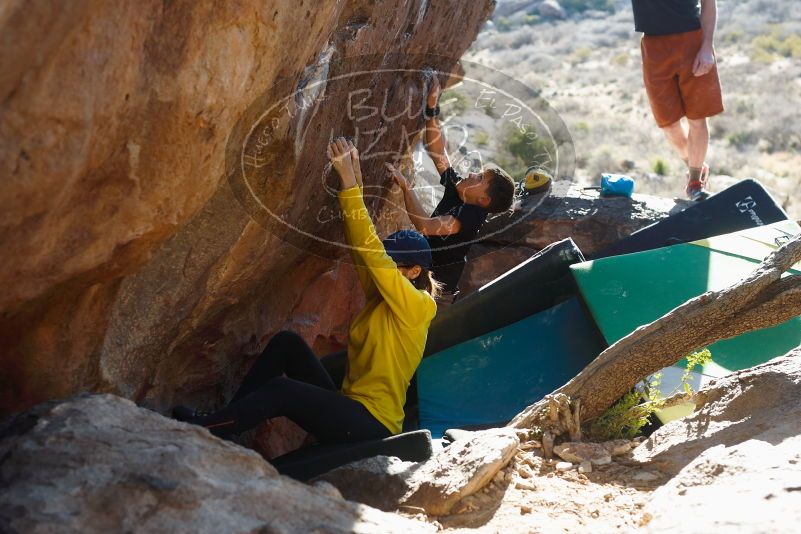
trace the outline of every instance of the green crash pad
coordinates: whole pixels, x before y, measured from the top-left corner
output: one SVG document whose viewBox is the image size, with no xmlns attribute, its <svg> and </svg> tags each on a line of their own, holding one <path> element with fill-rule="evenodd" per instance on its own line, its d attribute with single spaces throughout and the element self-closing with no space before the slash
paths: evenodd
<svg viewBox="0 0 801 534">
<path fill-rule="evenodd" d="M 643 252 L 594 260 L 570 266 L 580 293 L 607 343 L 612 344 L 641 326 L 652 322 L 683 303 L 710 290 L 720 290 L 750 274 L 765 257 L 801 230 L 795 222 L 783 221 L 773 224 L 702 240 Z M 690 385 L 697 389 L 712 378 L 750 367 L 784 354 L 801 345 L 801 316 L 771 328 L 749 333 L 710 345 L 713 362 L 691 377 Z M 662 392 L 669 395 L 677 388 L 686 362 L 682 361 L 662 372 Z M 801 273 L 801 266 L 797 265 L 785 275 Z M 681 412 L 660 416 L 665 421 Z"/>
<path fill-rule="evenodd" d="M 447 428 L 471 429 L 504 425 L 524 408 L 566 383 L 598 355 L 605 346 L 591 318 L 575 296 L 558 305 L 507 326 L 458 344 L 424 359 L 418 369 L 418 388 L 420 427 L 429 429 L 435 438 L 441 437 Z"/>
</svg>

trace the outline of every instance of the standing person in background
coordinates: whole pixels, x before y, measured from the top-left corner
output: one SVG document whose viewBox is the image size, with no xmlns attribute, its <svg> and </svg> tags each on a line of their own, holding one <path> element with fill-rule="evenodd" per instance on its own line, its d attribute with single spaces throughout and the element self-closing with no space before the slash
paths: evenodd
<svg viewBox="0 0 801 534">
<path fill-rule="evenodd" d="M 713 45 L 717 14 L 716 0 L 699 0 L 682 0 L 632 0 L 635 30 L 644 34 L 641 41 L 642 63 L 644 84 L 657 125 L 662 129 L 668 140 L 688 167 L 686 193 L 691 200 L 701 201 L 710 196 L 705 189 L 709 174 L 709 167 L 705 162 L 709 141 L 708 118 L 724 111 Z M 683 117 L 687 117 L 687 128 L 680 122 Z"/>
</svg>

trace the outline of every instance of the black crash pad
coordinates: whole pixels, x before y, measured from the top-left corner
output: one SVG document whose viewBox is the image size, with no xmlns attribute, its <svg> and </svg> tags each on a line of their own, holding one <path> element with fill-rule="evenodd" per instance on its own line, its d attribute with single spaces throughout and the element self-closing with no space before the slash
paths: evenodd
<svg viewBox="0 0 801 534">
<path fill-rule="evenodd" d="M 397 457 L 404 461 L 419 462 L 429 459 L 432 454 L 431 433 L 427 430 L 417 430 L 396 435 L 385 439 L 353 443 L 328 445 L 322 444 L 309 446 L 270 460 L 280 473 L 304 482 L 331 470 L 349 463 L 371 457 L 380 455 Z"/>
<path fill-rule="evenodd" d="M 583 262 L 585 257 L 570 238 L 550 245 L 472 294 L 439 312 L 431 324 L 424 353 L 425 357 L 510 324 L 549 308 L 573 294 L 574 290 L 569 267 L 573 264 Z"/>
<path fill-rule="evenodd" d="M 732 186 L 702 202 L 697 203 L 682 211 L 644 228 L 592 255 L 589 259 L 596 259 L 656 249 L 666 246 L 699 240 L 778 222 L 789 219 L 788 215 L 762 185 L 755 180 L 747 179 Z"/>
</svg>

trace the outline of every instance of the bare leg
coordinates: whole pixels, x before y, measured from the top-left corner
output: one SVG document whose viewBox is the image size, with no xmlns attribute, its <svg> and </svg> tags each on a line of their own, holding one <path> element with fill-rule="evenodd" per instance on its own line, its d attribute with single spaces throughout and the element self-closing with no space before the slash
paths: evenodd
<svg viewBox="0 0 801 534">
<path fill-rule="evenodd" d="M 681 159 L 688 163 L 689 153 L 688 133 L 680 121 L 676 122 L 663 128 L 661 128 L 669 142 L 674 148 Z"/>
<path fill-rule="evenodd" d="M 705 163 L 705 158 L 708 150 L 709 134 L 706 119 L 694 120 L 687 119 L 689 128 L 685 129 L 680 120 L 662 129 L 666 137 L 688 168 L 686 193 L 692 200 L 703 200 L 709 195 L 703 191 L 705 178 L 708 173 L 708 168 Z"/>
<path fill-rule="evenodd" d="M 709 141 L 709 134 L 707 118 L 695 120 L 688 120 L 689 127 L 688 138 L 688 166 L 691 168 L 702 168 L 704 164 L 708 149 Z"/>
</svg>

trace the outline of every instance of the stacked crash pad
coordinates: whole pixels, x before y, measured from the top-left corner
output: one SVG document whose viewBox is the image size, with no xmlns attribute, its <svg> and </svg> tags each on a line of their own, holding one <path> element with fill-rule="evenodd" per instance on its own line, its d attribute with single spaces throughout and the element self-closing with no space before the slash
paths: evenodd
<svg viewBox="0 0 801 534">
<path fill-rule="evenodd" d="M 477 427 L 501 424 L 531 403 L 564 384 L 614 341 L 708 289 L 708 251 L 689 249 L 668 250 L 663 247 L 780 222 L 791 225 L 785 212 L 759 183 L 746 179 L 706 200 L 641 230 L 596 254 L 598 258 L 614 256 L 608 265 L 619 266 L 615 281 L 591 275 L 590 265 L 599 265 L 597 273 L 607 265 L 599 262 L 581 263 L 582 254 L 569 239 L 550 247 L 444 311 L 432 323 L 424 359 L 417 373 L 419 385 L 410 390 L 414 427 L 430 428 L 437 437 L 445 427 Z M 716 376 L 761 362 L 795 343 L 792 333 L 784 337 L 789 325 L 774 338 L 780 342 L 759 356 L 747 357 L 749 348 L 740 348 L 740 341 L 724 342 L 713 348 L 719 353 L 703 373 Z M 629 295 L 628 286 L 644 283 L 644 301 L 654 304 L 648 316 L 634 308 L 624 322 L 603 307 L 607 296 Z M 727 275 L 715 279 L 722 282 L 752 269 L 760 251 L 752 252 L 749 263 L 737 259 Z M 647 263 L 655 258 L 673 257 L 678 263 L 659 276 Z M 660 285 L 683 269 L 695 271 L 696 276 L 673 279 L 677 288 Z M 672 387 L 684 370 L 667 370 L 663 383 L 665 388 Z M 666 252 L 637 259 L 624 259 L 628 253 L 661 250 Z M 667 300 L 654 299 L 652 295 L 672 294 Z M 566 268 L 573 276 L 564 277 Z M 693 379 L 700 383 L 701 373 Z"/>
<path fill-rule="evenodd" d="M 424 357 L 508 325 L 549 308 L 573 294 L 573 286 L 569 266 L 586 260 L 572 239 L 568 238 L 550 245 L 455 304 L 440 311 L 431 324 L 424 353 Z"/>
<path fill-rule="evenodd" d="M 436 438 L 447 426 L 469 428 L 502 424 L 531 403 L 564 384 L 613 342 L 711 287 L 707 279 L 709 253 L 698 249 L 698 243 L 674 250 L 667 246 L 783 221 L 790 225 L 786 214 L 765 189 L 754 180 L 745 180 L 704 201 L 639 231 L 595 255 L 599 258 L 611 256 L 609 266 L 618 266 L 615 281 L 592 275 L 590 265 L 599 265 L 597 274 L 608 265 L 596 262 L 581 263 L 582 254 L 570 240 L 557 243 L 482 288 L 478 292 L 444 310 L 432 323 L 425 355 L 417 374 L 418 384 L 410 390 L 413 427 L 429 428 Z M 723 342 L 714 348 L 719 353 L 703 373 L 717 376 L 758 363 L 792 348 L 793 334 L 784 336 L 790 324 L 771 339 L 782 340 L 770 350 L 748 359 L 749 348 L 741 348 L 739 341 Z M 650 315 L 641 315 L 635 306 L 625 322 L 604 308 L 604 302 L 609 295 L 629 295 L 628 286 L 645 282 L 644 300 L 653 304 Z M 718 283 L 751 270 L 761 253 L 751 251 L 752 261 L 721 268 L 730 274 L 716 277 Z M 666 273 L 659 274 L 647 264 L 656 257 L 676 259 Z M 667 370 L 663 382 L 665 389 L 673 387 L 684 370 Z M 694 271 L 696 276 L 673 279 L 677 287 L 660 285 L 683 269 Z M 654 256 L 627 259 L 626 253 L 663 250 Z M 666 293 L 672 296 L 665 300 L 651 298 Z M 692 377 L 698 384 L 702 374 Z M 573 276 L 563 276 L 567 269 Z"/>
<path fill-rule="evenodd" d="M 567 239 L 548 247 L 483 287 L 477 292 L 441 312 L 432 324 L 423 361 L 418 369 L 416 382 L 407 395 L 407 423 L 431 430 L 436 439 L 448 428 L 477 428 L 503 425 L 522 408 L 558 387 L 596 357 L 602 348 L 602 340 L 588 315 L 576 298 L 569 266 L 585 260 L 573 240 Z M 583 331 L 581 336 L 574 335 L 577 329 Z"/>
</svg>

